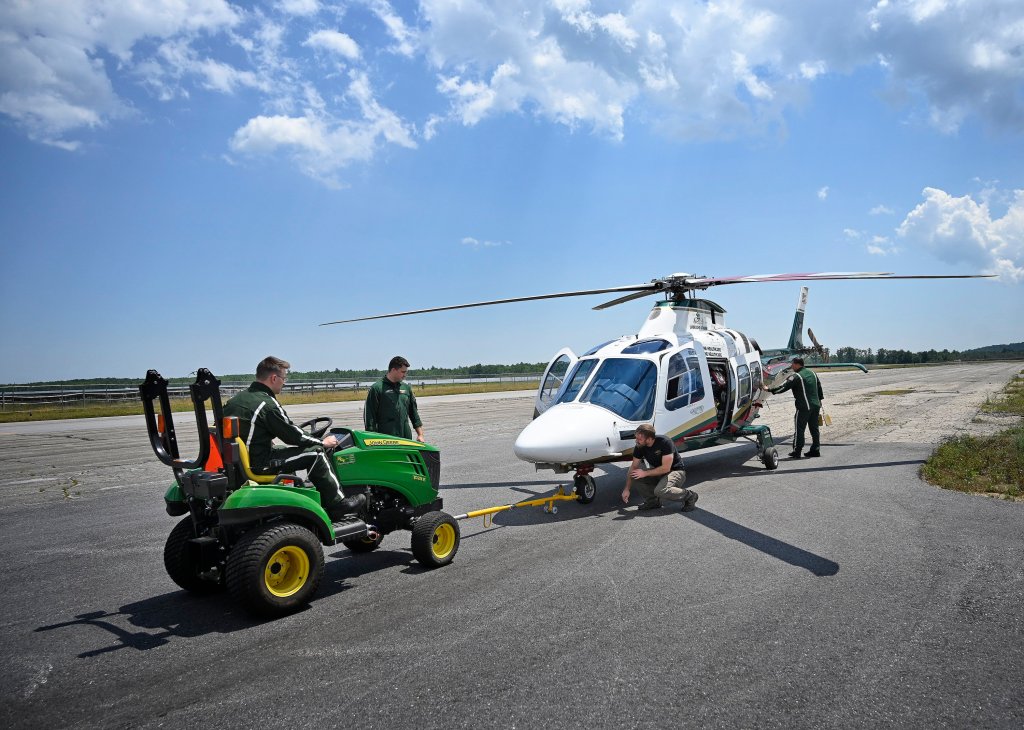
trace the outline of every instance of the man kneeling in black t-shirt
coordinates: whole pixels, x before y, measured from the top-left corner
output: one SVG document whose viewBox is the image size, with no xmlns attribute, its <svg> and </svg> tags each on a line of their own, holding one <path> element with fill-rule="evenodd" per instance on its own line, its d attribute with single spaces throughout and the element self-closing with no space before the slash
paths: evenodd
<svg viewBox="0 0 1024 730">
<path fill-rule="evenodd" d="M 637 490 L 644 499 L 638 510 L 659 509 L 664 501 L 680 503 L 682 511 L 692 511 L 698 498 L 696 493 L 683 487 L 685 480 L 685 470 L 682 458 L 672 440 L 664 436 L 657 435 L 652 425 L 644 423 L 635 430 L 636 445 L 633 451 L 633 458 L 622 495 L 623 503 L 629 503 L 632 481 L 636 480 Z M 641 468 L 641 461 L 646 461 L 647 469 Z"/>
</svg>

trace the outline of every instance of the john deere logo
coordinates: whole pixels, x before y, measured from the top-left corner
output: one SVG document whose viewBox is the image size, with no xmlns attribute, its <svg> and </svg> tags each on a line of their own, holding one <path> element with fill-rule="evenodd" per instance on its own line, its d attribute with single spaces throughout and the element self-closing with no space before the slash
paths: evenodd
<svg viewBox="0 0 1024 730">
<path fill-rule="evenodd" d="M 365 439 L 364 442 L 366 446 L 404 446 L 417 447 L 422 445 L 418 442 L 401 439 L 372 438 L 370 439 Z"/>
</svg>

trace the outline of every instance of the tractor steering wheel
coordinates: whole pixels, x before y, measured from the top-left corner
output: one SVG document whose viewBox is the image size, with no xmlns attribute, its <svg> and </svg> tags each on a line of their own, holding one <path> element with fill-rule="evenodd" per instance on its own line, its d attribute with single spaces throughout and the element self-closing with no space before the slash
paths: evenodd
<svg viewBox="0 0 1024 730">
<path fill-rule="evenodd" d="M 333 418 L 320 416 L 309 420 L 299 425 L 300 429 L 305 430 L 308 428 L 311 436 L 322 440 L 333 423 Z M 324 425 L 318 425 L 322 423 Z"/>
</svg>

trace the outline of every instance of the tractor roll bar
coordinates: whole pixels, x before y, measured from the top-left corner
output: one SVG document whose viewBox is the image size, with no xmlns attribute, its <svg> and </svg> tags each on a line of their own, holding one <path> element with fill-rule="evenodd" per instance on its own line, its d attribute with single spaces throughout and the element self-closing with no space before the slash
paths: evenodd
<svg viewBox="0 0 1024 730">
<path fill-rule="evenodd" d="M 177 476 L 180 471 L 202 468 L 210 455 L 210 431 L 206 413 L 206 401 L 210 399 L 215 421 L 218 425 L 223 418 L 223 409 L 219 390 L 220 382 L 207 368 L 199 368 L 195 382 L 189 386 L 199 437 L 199 453 L 195 460 L 185 460 L 180 457 L 167 387 L 168 381 L 155 370 L 149 370 L 145 380 L 139 387 L 150 443 L 159 460 L 174 469 Z M 154 407 L 154 400 L 159 400 L 164 429 L 160 431 Z"/>
</svg>

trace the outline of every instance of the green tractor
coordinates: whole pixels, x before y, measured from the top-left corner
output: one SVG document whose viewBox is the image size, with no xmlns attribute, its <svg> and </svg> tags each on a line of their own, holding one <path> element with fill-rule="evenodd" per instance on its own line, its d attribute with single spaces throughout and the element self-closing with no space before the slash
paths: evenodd
<svg viewBox="0 0 1024 730">
<path fill-rule="evenodd" d="M 227 589 L 233 598 L 255 614 L 271 617 L 286 614 L 306 604 L 317 591 L 324 569 L 323 545 L 343 544 L 356 554 L 377 550 L 385 534 L 399 529 L 410 530 L 412 553 L 426 569 L 450 564 L 458 549 L 461 535 L 457 521 L 443 510 L 439 495 L 440 455 L 437 447 L 377 433 L 332 428 L 332 419 L 320 416 L 299 426 L 321 439 L 329 430 L 340 442 L 329 456 L 346 498 L 355 497 L 356 511 L 333 522 L 322 507 L 318 490 L 294 474 L 258 475 L 252 472 L 245 443 L 238 437 L 238 419 L 224 418 L 218 378 L 202 367 L 190 389 L 199 437 L 199 455 L 193 460 L 180 459 L 166 379 L 152 369 L 139 387 L 150 442 L 159 460 L 173 469 L 175 480 L 165 494 L 166 512 L 184 518 L 173 528 L 164 548 L 164 565 L 173 582 L 189 592 L 201 594 Z M 208 425 L 207 406 L 212 410 L 215 426 Z"/>
</svg>

